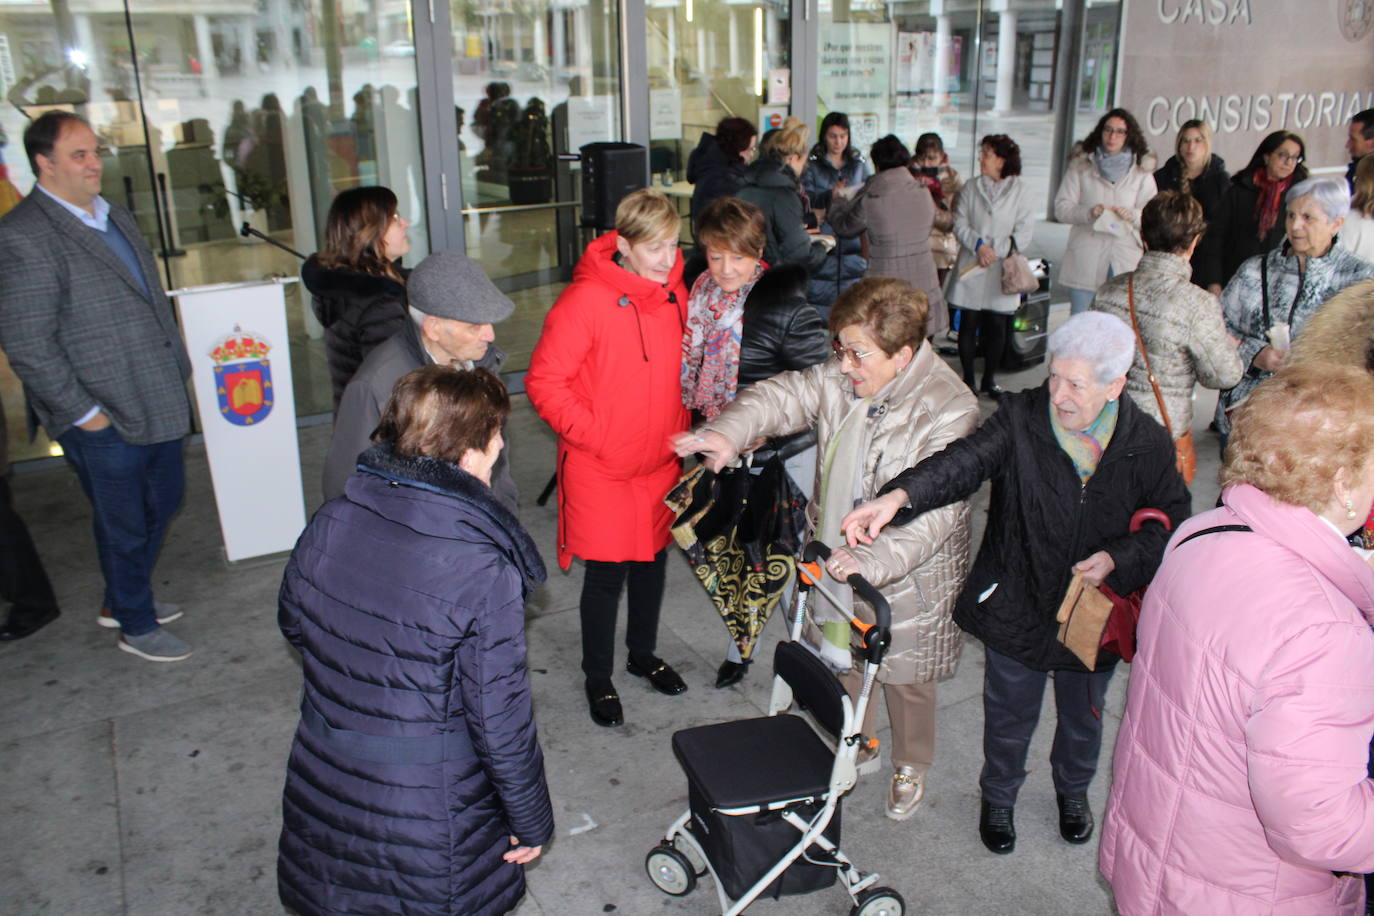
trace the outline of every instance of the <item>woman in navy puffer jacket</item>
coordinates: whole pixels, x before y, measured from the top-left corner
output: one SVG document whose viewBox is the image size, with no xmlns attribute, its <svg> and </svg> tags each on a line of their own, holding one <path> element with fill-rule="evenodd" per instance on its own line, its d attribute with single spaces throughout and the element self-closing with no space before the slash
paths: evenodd
<svg viewBox="0 0 1374 916">
<path fill-rule="evenodd" d="M 409 916 L 477 916 L 511 911 L 524 894 L 524 864 L 534 859 L 552 834 L 553 818 L 534 722 L 526 663 L 523 603 L 546 573 L 534 544 L 514 516 L 493 497 L 487 482 L 502 441 L 499 430 L 510 402 L 499 380 L 487 370 L 461 371 L 429 365 L 400 380 L 378 428 L 377 445 L 359 457 L 361 468 L 346 484 L 345 495 L 322 506 L 293 550 L 280 593 L 280 627 L 303 658 L 304 692 L 284 793 L 277 881 L 282 902 L 300 914 L 405 914 Z"/>
</svg>

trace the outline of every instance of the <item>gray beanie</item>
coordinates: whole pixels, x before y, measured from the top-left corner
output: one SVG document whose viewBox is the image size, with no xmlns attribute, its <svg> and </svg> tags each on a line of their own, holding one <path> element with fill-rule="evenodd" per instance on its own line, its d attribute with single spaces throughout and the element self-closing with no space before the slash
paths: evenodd
<svg viewBox="0 0 1374 916">
<path fill-rule="evenodd" d="M 457 252 L 442 251 L 432 253 L 413 269 L 406 283 L 409 305 L 428 315 L 475 324 L 499 323 L 509 317 L 514 309 L 514 303 L 497 288 L 475 261 Z"/>
</svg>

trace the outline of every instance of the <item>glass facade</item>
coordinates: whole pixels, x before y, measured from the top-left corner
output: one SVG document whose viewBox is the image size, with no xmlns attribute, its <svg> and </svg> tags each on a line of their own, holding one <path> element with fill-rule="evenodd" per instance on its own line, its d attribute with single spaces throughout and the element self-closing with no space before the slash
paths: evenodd
<svg viewBox="0 0 1374 916">
<path fill-rule="evenodd" d="M 27 120 L 56 105 L 88 117 L 106 145 L 104 195 L 132 209 L 161 264 L 167 288 L 298 275 L 297 255 L 238 231 L 243 222 L 301 254 L 316 251 L 330 201 L 343 188 L 382 183 L 396 192 L 411 229 L 410 266 L 436 247 L 463 248 L 517 301 L 517 312 L 497 332 L 511 371 L 524 369 L 544 315 L 591 235 L 580 226 L 578 147 L 597 140 L 629 140 L 649 146 L 652 181 L 687 207 L 686 160 L 702 135 L 725 116 L 744 116 L 766 130 L 791 112 L 816 121 L 831 109 L 849 112 L 860 149 L 890 131 L 910 145 L 925 130 L 939 131 L 957 169 L 973 174 L 977 136 L 1006 131 L 1024 145 L 1030 180 L 1049 186 L 1052 137 L 1066 118 L 1079 138 L 1113 98 L 1120 3 L 1069 0 L 646 0 L 450 0 L 446 10 L 402 0 L 91 0 L 81 4 L 12 0 L 0 8 L 0 145 L 9 180 L 24 194 L 34 181 L 21 146 Z M 331 398 L 319 327 L 298 284 L 287 291 L 298 416 L 326 414 Z M 1066 3 L 1075 4 L 1084 42 L 1074 80 L 1074 114 L 1054 113 Z M 21 390 L 0 356 L 0 390 L 16 461 L 54 454 L 47 440 L 26 441 Z"/>
</svg>

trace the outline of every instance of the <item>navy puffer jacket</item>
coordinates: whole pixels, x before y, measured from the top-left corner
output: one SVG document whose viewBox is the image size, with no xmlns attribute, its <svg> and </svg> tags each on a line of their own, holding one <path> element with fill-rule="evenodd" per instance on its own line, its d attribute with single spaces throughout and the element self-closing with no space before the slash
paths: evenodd
<svg viewBox="0 0 1374 916">
<path fill-rule="evenodd" d="M 502 861 L 513 835 L 524 846 L 542 846 L 553 834 L 552 810 L 534 723 L 527 672 L 523 606 L 530 590 L 545 578 L 544 566 L 529 535 L 480 481 L 446 461 L 398 458 L 385 445 L 360 455 L 361 469 L 347 483 L 344 496 L 324 504 L 299 540 L 287 566 L 280 596 L 279 624 L 286 638 L 301 651 L 304 671 L 302 714 L 288 764 L 278 865 L 279 892 L 284 903 L 301 914 L 395 914 L 445 916 L 506 913 L 524 894 L 523 867 Z"/>
</svg>

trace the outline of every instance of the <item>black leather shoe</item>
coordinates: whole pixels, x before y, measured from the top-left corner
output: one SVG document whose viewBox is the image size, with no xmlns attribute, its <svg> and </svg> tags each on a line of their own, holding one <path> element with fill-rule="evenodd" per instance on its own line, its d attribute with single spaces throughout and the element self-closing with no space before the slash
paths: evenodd
<svg viewBox="0 0 1374 916">
<path fill-rule="evenodd" d="M 1003 396 L 1007 393 L 1005 389 L 995 383 L 982 385 L 981 392 L 994 401 L 1000 401 Z"/>
<path fill-rule="evenodd" d="M 1016 836 L 1013 819 L 1014 807 L 993 806 L 982 800 L 979 828 L 980 839 L 989 851 L 999 854 L 1008 854 L 1014 850 Z"/>
<path fill-rule="evenodd" d="M 640 664 L 632 657 L 627 660 L 626 671 L 635 676 L 648 679 L 655 690 L 666 695 L 677 695 L 687 691 L 687 686 L 683 680 L 667 663 L 656 657 L 651 656 L 644 664 Z"/>
<path fill-rule="evenodd" d="M 1094 819 L 1086 797 L 1057 794 L 1056 798 L 1059 812 L 1059 827 L 1062 838 L 1071 844 L 1084 844 L 1091 838 L 1094 828 Z"/>
<path fill-rule="evenodd" d="M 37 611 L 28 611 L 12 608 L 8 620 L 0 629 L 0 641 L 12 641 L 22 639 L 36 632 L 59 617 L 61 612 L 56 607 Z"/>
<path fill-rule="evenodd" d="M 718 669 L 714 686 L 722 689 L 738 683 L 744 678 L 749 666 L 750 661 L 734 662 L 725 660 Z"/>
<path fill-rule="evenodd" d="M 615 727 L 623 724 L 623 712 L 619 697 L 610 681 L 596 683 L 588 681 L 585 686 L 591 719 L 597 724 L 604 727 Z"/>
</svg>

